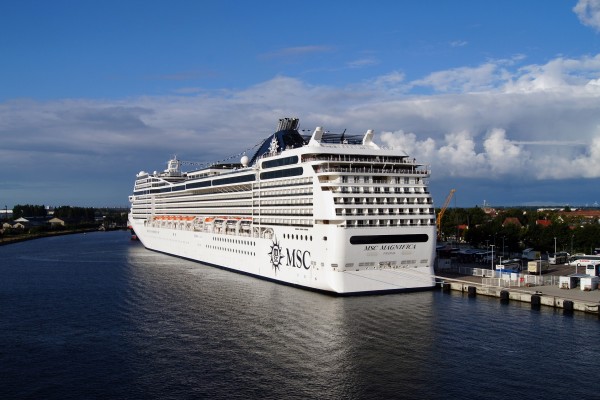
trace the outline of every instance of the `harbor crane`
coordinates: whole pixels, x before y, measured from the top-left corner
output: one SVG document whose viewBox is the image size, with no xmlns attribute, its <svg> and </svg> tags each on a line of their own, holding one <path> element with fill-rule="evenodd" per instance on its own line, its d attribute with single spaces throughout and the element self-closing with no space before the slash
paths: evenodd
<svg viewBox="0 0 600 400">
<path fill-rule="evenodd" d="M 436 224 L 437 228 L 437 237 L 440 238 L 441 236 L 441 222 L 444 214 L 456 190 L 457 189 L 451 189 L 446 199 L 437 216 Z"/>
</svg>

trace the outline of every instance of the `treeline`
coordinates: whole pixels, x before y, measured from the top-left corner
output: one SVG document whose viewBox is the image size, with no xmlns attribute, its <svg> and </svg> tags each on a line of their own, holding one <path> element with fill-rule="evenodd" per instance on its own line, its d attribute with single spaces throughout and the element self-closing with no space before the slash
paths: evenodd
<svg viewBox="0 0 600 400">
<path fill-rule="evenodd" d="M 61 206 L 54 209 L 53 213 L 54 217 L 65 219 L 84 221 L 93 221 L 96 216 L 96 209 L 91 207 L 87 208 L 81 207 Z M 25 205 L 15 205 L 13 208 L 13 218 L 16 219 L 23 217 L 25 218 L 30 217 L 48 217 L 48 208 L 44 205 L 33 205 L 27 204 Z"/>
<path fill-rule="evenodd" d="M 563 212 L 553 211 L 540 211 L 514 208 L 498 210 L 496 214 L 487 215 L 482 208 L 456 208 L 446 210 L 442 222 L 441 236 L 442 240 L 455 241 L 459 239 L 476 247 L 485 248 L 493 244 L 497 251 L 516 252 L 529 247 L 545 252 L 561 251 L 591 253 L 595 248 L 600 247 L 600 225 L 597 218 L 587 218 L 571 214 L 566 208 Z M 539 222 L 546 221 L 545 225 Z"/>
<path fill-rule="evenodd" d="M 83 207 L 61 206 L 53 209 L 53 216 L 63 220 L 70 225 L 74 224 L 77 225 L 94 223 L 96 221 L 102 221 L 106 223 L 111 223 L 119 225 L 125 225 L 127 220 L 127 210 L 119 208 L 103 208 Z M 13 208 L 13 219 L 24 218 L 44 218 L 49 216 L 48 208 L 44 205 L 33 205 L 28 204 L 24 205 L 15 205 Z"/>
<path fill-rule="evenodd" d="M 96 216 L 96 208 L 88 208 L 65 206 L 59 206 L 54 211 L 54 217 L 55 217 L 67 220 L 90 221 L 94 220 Z"/>
<path fill-rule="evenodd" d="M 31 205 L 27 204 L 25 205 L 17 205 L 13 207 L 13 218 L 16 219 L 23 217 L 47 217 L 47 208 L 43 205 Z"/>
</svg>

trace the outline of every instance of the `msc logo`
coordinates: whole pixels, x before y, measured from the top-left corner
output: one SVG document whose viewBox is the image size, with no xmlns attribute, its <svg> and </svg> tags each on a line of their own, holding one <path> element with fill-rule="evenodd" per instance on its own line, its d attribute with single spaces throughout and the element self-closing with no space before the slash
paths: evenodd
<svg viewBox="0 0 600 400">
<path fill-rule="evenodd" d="M 284 253 L 284 248 L 282 248 L 275 237 L 271 246 L 271 250 L 268 254 L 270 258 L 270 262 L 276 274 L 282 264 L 282 260 L 285 259 L 285 266 L 296 268 L 310 269 L 311 260 L 309 251 L 300 249 L 291 249 L 285 248 L 285 256 Z"/>
<path fill-rule="evenodd" d="M 282 254 L 282 249 L 276 239 L 275 237 L 272 243 L 270 253 L 268 253 L 270 257 L 270 261 L 276 273 L 279 269 L 281 265 L 281 259 L 285 257 Z"/>
</svg>

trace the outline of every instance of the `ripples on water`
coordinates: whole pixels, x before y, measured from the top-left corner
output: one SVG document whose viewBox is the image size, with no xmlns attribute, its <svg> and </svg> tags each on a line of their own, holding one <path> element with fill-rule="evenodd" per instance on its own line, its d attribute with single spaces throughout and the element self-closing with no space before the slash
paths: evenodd
<svg viewBox="0 0 600 400">
<path fill-rule="evenodd" d="M 599 324 L 595 316 L 579 315 L 564 317 L 554 309 L 531 310 L 528 304 L 501 305 L 498 300 L 436 292 L 348 298 L 338 298 L 275 284 L 146 250 L 138 242 L 130 242 L 125 231 L 49 238 L 0 247 L 0 397 L 40 399 L 126 398 L 131 399 L 250 398 L 381 399 L 385 398 L 426 399 L 469 398 L 505 399 L 522 398 L 594 398 L 600 391 L 596 376 L 600 363 Z"/>
</svg>

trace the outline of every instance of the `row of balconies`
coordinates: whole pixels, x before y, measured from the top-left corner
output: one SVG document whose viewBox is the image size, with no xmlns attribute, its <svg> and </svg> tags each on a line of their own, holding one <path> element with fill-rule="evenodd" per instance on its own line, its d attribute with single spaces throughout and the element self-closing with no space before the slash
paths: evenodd
<svg viewBox="0 0 600 400">
<path fill-rule="evenodd" d="M 301 209 L 280 209 L 262 208 L 253 210 L 255 215 L 274 215 L 291 216 L 295 215 L 308 216 L 313 216 L 313 208 Z"/>
<path fill-rule="evenodd" d="M 336 215 L 340 216 L 353 215 L 351 216 L 372 215 L 399 215 L 397 216 L 406 215 L 434 215 L 436 211 L 432 208 L 418 209 L 411 209 L 407 208 L 403 209 L 399 208 L 384 208 L 386 209 L 369 208 L 365 209 L 361 208 L 351 208 L 345 209 L 336 208 Z"/>
<path fill-rule="evenodd" d="M 307 187 L 303 188 L 292 189 L 282 190 L 266 190 L 255 194 L 253 198 L 266 197 L 284 197 L 288 196 L 307 195 L 312 195 L 312 187 Z"/>
<path fill-rule="evenodd" d="M 390 175 L 390 176 L 402 174 L 403 175 L 418 175 L 422 177 L 426 177 L 429 175 L 429 171 L 424 169 L 412 168 L 409 169 L 405 168 L 386 169 L 375 167 L 338 167 L 334 166 L 316 165 L 318 166 L 313 166 L 314 170 L 317 174 L 338 174 L 342 173 L 351 174 L 367 174 L 371 175 L 375 174 Z"/>
<path fill-rule="evenodd" d="M 305 198 L 290 198 L 278 199 L 258 200 L 254 200 L 254 207 L 265 206 L 297 206 L 308 205 L 312 206 L 313 202 L 312 196 Z"/>
<path fill-rule="evenodd" d="M 293 219 L 285 218 L 254 218 L 254 225 L 263 224 L 285 225 L 292 226 L 309 226 L 313 225 L 313 220 L 304 218 Z"/>
<path fill-rule="evenodd" d="M 281 180 L 274 180 L 262 181 L 258 184 L 255 185 L 255 189 L 262 188 L 276 187 L 287 186 L 310 185 L 312 184 L 312 177 L 306 177 L 304 178 L 287 179 Z"/>
<path fill-rule="evenodd" d="M 377 176 L 348 176 L 344 175 L 340 176 L 320 177 L 320 182 L 324 183 L 349 184 L 381 184 L 404 185 L 422 185 L 426 182 L 420 177 L 409 177 L 397 176 L 393 177 Z"/>
<path fill-rule="evenodd" d="M 181 202 L 175 203 L 170 203 L 156 202 L 156 208 L 160 207 L 166 209 L 172 210 L 177 209 L 186 209 L 191 210 L 204 209 L 221 208 L 228 209 L 232 207 L 252 207 L 252 200 L 240 201 L 231 201 L 223 200 L 219 202 L 204 202 L 182 203 Z"/>
<path fill-rule="evenodd" d="M 408 194 L 429 194 L 428 188 L 419 186 L 415 187 L 375 186 L 333 186 L 331 190 L 335 193 L 385 193 Z"/>
<path fill-rule="evenodd" d="M 383 156 L 375 155 L 371 156 L 367 155 L 339 154 L 306 154 L 302 156 L 302 162 L 324 161 L 330 163 L 348 163 L 367 162 L 371 164 L 416 165 L 415 160 L 405 156 Z"/>
<path fill-rule="evenodd" d="M 342 204 L 346 205 L 351 204 L 361 204 L 366 205 L 375 204 L 379 205 L 380 204 L 433 204 L 432 198 L 426 197 L 414 197 L 410 198 L 404 197 L 356 197 L 358 198 L 350 197 L 334 197 L 334 204 Z"/>
<path fill-rule="evenodd" d="M 219 208 L 215 207 L 213 208 L 177 208 L 173 209 L 159 208 L 155 208 L 154 213 L 157 215 L 198 215 L 202 216 L 207 215 L 219 215 L 230 216 L 251 215 L 252 211 L 251 207 L 245 208 Z"/>
<path fill-rule="evenodd" d="M 194 201 L 203 202 L 212 201 L 212 200 L 221 202 L 222 201 L 232 199 L 248 199 L 252 198 L 252 193 L 249 191 L 243 191 L 241 192 L 231 192 L 223 193 L 221 192 L 213 194 L 201 194 L 203 195 L 192 194 L 189 192 L 174 192 L 168 193 L 164 196 L 160 196 L 158 199 L 165 202 L 187 202 Z"/>
<path fill-rule="evenodd" d="M 406 226 L 435 226 L 435 219 L 369 219 L 365 220 L 361 219 L 355 220 L 346 220 L 346 227 L 383 227 Z"/>
</svg>

